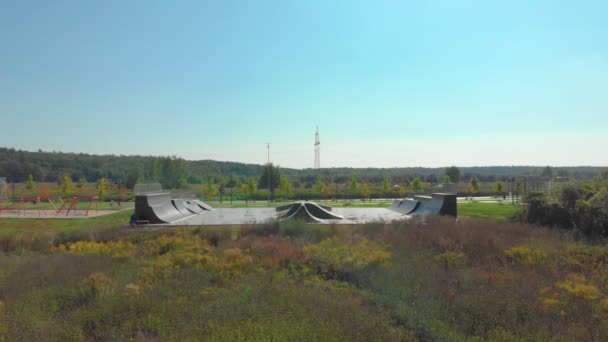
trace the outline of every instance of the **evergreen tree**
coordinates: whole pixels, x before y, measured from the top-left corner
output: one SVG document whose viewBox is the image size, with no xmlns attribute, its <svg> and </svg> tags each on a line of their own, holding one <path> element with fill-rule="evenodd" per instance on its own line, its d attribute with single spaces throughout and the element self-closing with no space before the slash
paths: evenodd
<svg viewBox="0 0 608 342">
<path fill-rule="evenodd" d="M 33 190 L 36 186 L 34 179 L 32 175 L 33 174 L 29 174 L 26 184 L 26 189 L 29 190 Z"/>
<path fill-rule="evenodd" d="M 266 165 L 263 170 L 262 174 L 259 179 L 257 187 L 260 189 L 269 189 L 268 182 L 270 178 L 271 192 L 272 191 L 280 186 L 280 177 L 279 166 L 275 166 L 271 163 Z M 270 177 L 269 176 L 270 173 Z"/>
<path fill-rule="evenodd" d="M 459 168 L 455 166 L 450 166 L 452 167 L 448 167 L 445 171 L 445 174 L 450 178 L 450 182 L 455 184 L 459 183 L 460 179 L 461 173 Z"/>
</svg>

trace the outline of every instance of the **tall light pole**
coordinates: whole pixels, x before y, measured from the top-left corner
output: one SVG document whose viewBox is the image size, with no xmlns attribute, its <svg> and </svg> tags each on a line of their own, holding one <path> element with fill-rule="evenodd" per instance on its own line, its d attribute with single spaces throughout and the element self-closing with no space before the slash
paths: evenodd
<svg viewBox="0 0 608 342">
<path fill-rule="evenodd" d="M 270 164 L 269 152 L 270 144 L 272 143 L 268 142 L 266 143 L 267 147 L 268 162 L 267 164 L 268 170 L 267 168 L 268 180 L 268 191 L 269 189 L 268 196 L 268 206 L 270 206 L 271 200 L 271 189 L 270 178 L 271 180 L 270 171 L 271 173 Z"/>
</svg>

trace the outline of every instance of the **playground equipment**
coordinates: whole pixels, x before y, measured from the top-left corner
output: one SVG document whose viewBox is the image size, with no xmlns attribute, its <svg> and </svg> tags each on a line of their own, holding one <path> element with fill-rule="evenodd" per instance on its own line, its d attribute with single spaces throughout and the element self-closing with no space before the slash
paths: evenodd
<svg viewBox="0 0 608 342">
<path fill-rule="evenodd" d="M 61 207 L 57 210 L 57 214 L 60 214 L 62 210 L 66 209 L 66 216 L 68 216 L 70 212 L 71 211 L 75 210 L 77 203 L 82 199 L 86 199 L 90 202 L 85 210 L 85 215 L 83 216 L 88 216 L 88 214 L 91 208 L 93 203 L 98 203 L 99 197 L 97 196 L 74 196 L 70 198 L 68 198 L 68 201 L 63 201 L 63 203 Z M 69 207 L 68 205 L 69 202 Z"/>
<path fill-rule="evenodd" d="M 99 197 L 97 196 L 72 196 L 65 199 L 65 200 L 60 197 L 56 197 L 62 204 L 58 209 L 50 196 L 37 196 L 35 197 L 21 198 L 17 200 L 9 205 L 4 207 L 0 207 L 0 213 L 7 211 L 16 211 L 27 210 L 25 207 L 26 203 L 32 203 L 36 208 L 32 210 L 38 210 L 40 217 L 41 210 L 38 206 L 39 203 L 47 201 L 57 216 L 65 210 L 65 216 L 69 216 L 70 212 L 75 212 L 77 203 L 81 200 L 88 200 L 89 204 L 85 210 L 84 216 L 88 216 L 89 211 L 92 207 L 93 203 L 98 203 Z"/>
</svg>

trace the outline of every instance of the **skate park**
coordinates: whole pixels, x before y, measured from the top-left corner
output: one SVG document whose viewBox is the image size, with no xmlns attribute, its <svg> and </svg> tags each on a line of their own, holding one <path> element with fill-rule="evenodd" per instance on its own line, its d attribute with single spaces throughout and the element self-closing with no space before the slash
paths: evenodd
<svg viewBox="0 0 608 342">
<path fill-rule="evenodd" d="M 429 196 L 416 196 L 409 198 L 395 200 L 392 205 L 386 208 L 334 208 L 324 205 L 320 205 L 312 201 L 297 201 L 274 208 L 214 208 L 192 196 L 176 195 L 163 191 L 136 194 L 135 205 L 134 223 L 140 226 L 156 225 L 167 226 L 189 226 L 253 224 L 265 223 L 274 220 L 282 221 L 291 220 L 300 220 L 308 223 L 327 224 L 360 224 L 374 222 L 392 222 L 411 218 L 415 216 L 434 215 L 457 217 L 456 194 L 434 193 Z"/>
</svg>

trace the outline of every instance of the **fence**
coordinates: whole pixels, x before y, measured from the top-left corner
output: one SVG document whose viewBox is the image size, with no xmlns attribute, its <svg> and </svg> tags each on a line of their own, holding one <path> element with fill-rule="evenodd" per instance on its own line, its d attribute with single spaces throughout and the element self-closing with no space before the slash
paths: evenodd
<svg viewBox="0 0 608 342">
<path fill-rule="evenodd" d="M 152 193 L 155 193 L 164 192 L 160 183 L 147 183 L 145 184 L 135 184 L 134 191 L 137 195 Z"/>
</svg>

